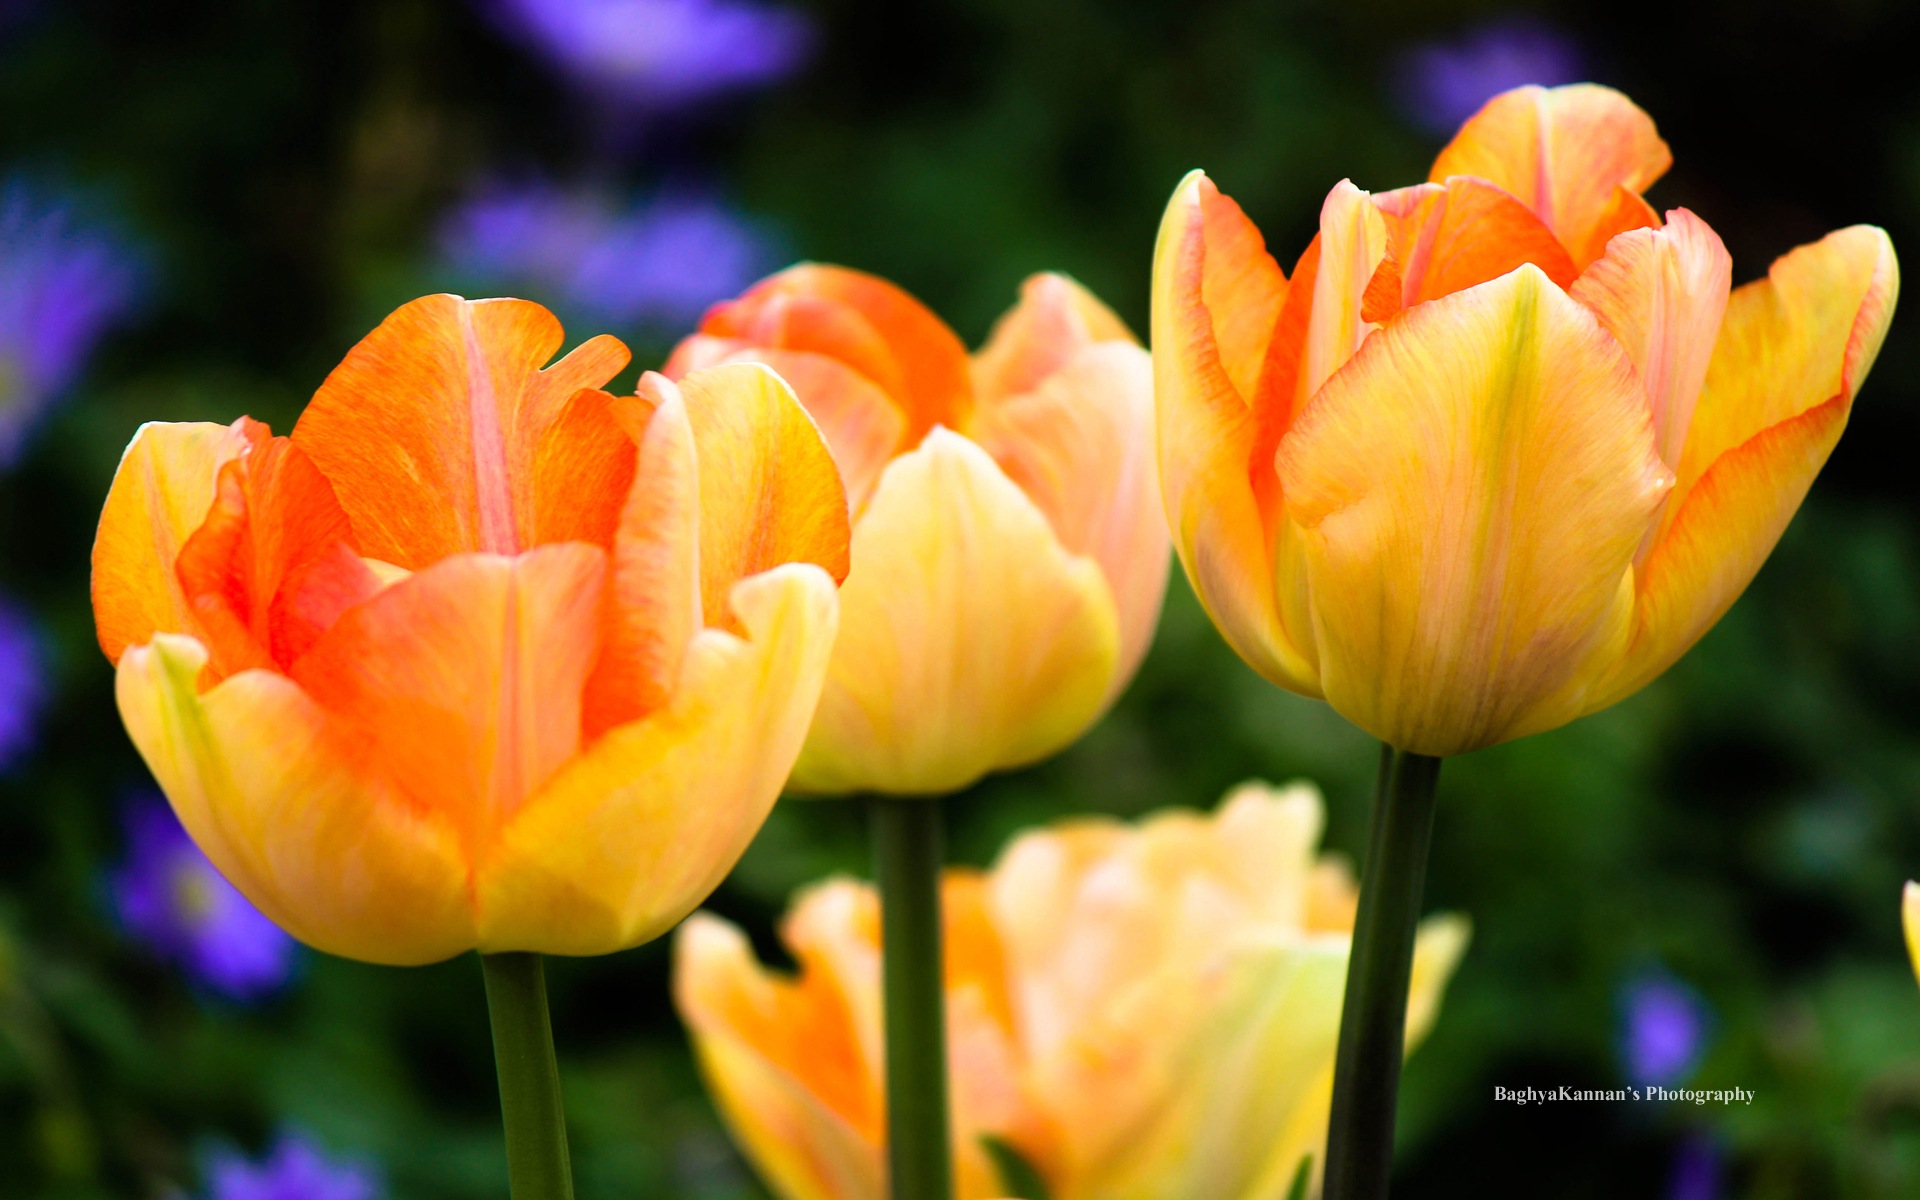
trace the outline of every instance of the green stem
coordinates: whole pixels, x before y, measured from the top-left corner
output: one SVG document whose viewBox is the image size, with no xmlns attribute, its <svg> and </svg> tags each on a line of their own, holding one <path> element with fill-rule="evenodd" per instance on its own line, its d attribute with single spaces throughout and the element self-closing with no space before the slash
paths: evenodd
<svg viewBox="0 0 1920 1200">
<path fill-rule="evenodd" d="M 939 799 L 875 797 L 870 803 L 882 921 L 888 1150 L 892 1200 L 953 1200 L 954 1177 L 951 1155 L 944 1002 L 940 876 L 942 864 L 941 809 Z"/>
<path fill-rule="evenodd" d="M 1414 948 L 1429 850 L 1440 759 L 1383 747 L 1367 856 L 1361 886 L 1341 1020 L 1322 1200 L 1382 1200 L 1389 1195 L 1396 1101 L 1404 1045 L 1404 1029 Z"/>
<path fill-rule="evenodd" d="M 546 988 L 541 957 L 536 953 L 514 952 L 481 956 L 489 1009 L 505 1129 L 511 1200 L 571 1200 L 574 1195 L 560 1086 L 551 1031 Z"/>
</svg>

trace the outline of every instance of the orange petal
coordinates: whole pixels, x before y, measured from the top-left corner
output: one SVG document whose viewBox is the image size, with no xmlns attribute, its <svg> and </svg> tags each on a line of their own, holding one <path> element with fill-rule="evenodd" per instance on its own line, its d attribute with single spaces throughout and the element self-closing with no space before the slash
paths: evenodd
<svg viewBox="0 0 1920 1200">
<path fill-rule="evenodd" d="M 1260 431 L 1256 417 L 1223 363 L 1219 331 L 1230 326 L 1246 329 L 1251 320 L 1231 310 L 1216 315 L 1206 301 L 1210 259 L 1218 278 L 1231 279 L 1240 273 L 1230 255 L 1250 244 L 1243 236 L 1213 244 L 1204 198 L 1213 185 L 1197 170 L 1186 178 L 1171 198 L 1158 235 L 1153 273 L 1152 332 L 1159 470 L 1167 517 L 1184 569 L 1207 613 L 1239 655 L 1270 681 L 1316 695 L 1312 666 L 1284 629 L 1275 597 L 1272 549 L 1251 472 L 1274 478 L 1270 446 L 1263 467 L 1255 460 Z M 1263 303 L 1264 291 L 1222 287 L 1223 303 Z"/>
<path fill-rule="evenodd" d="M 1623 187 L 1616 187 L 1608 205 L 1581 243 L 1570 248 L 1574 261 L 1589 265 L 1603 256 L 1612 238 L 1622 233 L 1637 229 L 1658 229 L 1662 227 L 1661 217 L 1638 193 Z"/>
<path fill-rule="evenodd" d="M 347 612 L 293 669 L 303 688 L 364 740 L 374 761 L 414 803 L 457 827 L 471 856 L 478 857 L 504 822 L 581 748 L 582 689 L 597 648 L 605 552 L 582 543 L 562 543 L 529 551 L 519 556 L 458 555 L 419 571 Z"/>
<path fill-rule="evenodd" d="M 1571 288 L 1571 296 L 1592 309 L 1629 356 L 1647 391 L 1658 452 L 1671 468 L 1677 467 L 1725 310 L 1730 284 L 1731 259 L 1717 234 L 1690 211 L 1676 209 L 1663 229 L 1640 229 L 1621 234 Z"/>
<path fill-rule="evenodd" d="M 1679 483 L 1668 506 L 1664 531 L 1649 553 L 1638 581 L 1638 609 L 1633 640 L 1616 672 L 1588 703 L 1596 708 L 1630 694 L 1661 673 L 1718 620 L 1756 574 L 1798 507 L 1846 424 L 1852 400 L 1881 346 L 1898 295 L 1898 266 L 1889 239 L 1877 227 L 1855 226 L 1793 251 L 1776 262 L 1765 279 L 1737 289 L 1729 304 L 1684 450 Z"/>
<path fill-rule="evenodd" d="M 700 493 L 698 459 L 683 397 L 674 384 L 650 372 L 642 378 L 640 404 L 653 408 L 640 438 L 634 477 L 614 539 L 602 648 L 588 682 L 583 714 L 585 733 L 590 739 L 663 706 L 677 684 L 682 662 L 695 633 L 704 626 L 699 561 Z"/>
<path fill-rule="evenodd" d="M 691 374 L 680 382 L 699 460 L 700 518 L 699 560 L 703 609 L 712 624 L 727 621 L 727 598 L 736 581 L 789 562 L 812 562 L 840 581 L 848 574 L 849 517 L 846 498 L 836 467 L 819 430 L 782 378 L 761 364 L 729 364 Z"/>
<path fill-rule="evenodd" d="M 450 555 L 478 551 L 511 554 L 541 542 L 539 483 L 578 470 L 582 478 L 599 479 L 619 472 L 604 461 L 623 452 L 605 441 L 604 422 L 561 418 L 577 391 L 603 386 L 629 360 L 626 348 L 610 336 L 594 338 L 542 371 L 564 339 L 559 322 L 540 305 L 509 299 L 473 301 L 437 294 L 404 305 L 352 349 L 315 395 L 291 435 L 332 484 L 366 555 L 415 571 Z M 603 511 L 587 525 L 610 525 Z M 604 497 L 588 502 L 604 508 Z"/>
<path fill-rule="evenodd" d="M 301 940 L 324 951 L 375 963 L 414 965 L 445 959 L 475 946 L 476 932 L 467 892 L 469 865 L 451 821 L 412 802 L 374 768 L 369 740 L 328 714 L 286 676 L 267 671 L 243 671 L 201 695 L 194 685 L 206 662 L 206 650 L 193 639 L 163 633 L 121 657 L 116 684 L 119 708 L 130 736 L 194 840 L 222 873 L 266 915 Z"/>
<path fill-rule="evenodd" d="M 908 416 L 907 439 L 913 445 L 936 423 L 963 430 L 969 423 L 972 407 L 970 368 L 964 345 L 943 321 L 903 289 L 879 277 L 834 265 L 801 263 L 754 285 L 725 315 L 710 316 L 701 333 L 740 337 L 775 348 L 812 350 L 843 358 L 891 393 Z M 848 359 L 846 344 L 836 340 L 816 344 L 812 339 L 826 334 L 810 332 L 802 342 L 796 330 L 777 342 L 762 338 L 752 320 L 762 307 L 801 300 L 826 303 L 856 315 L 882 339 L 899 381 L 896 385 L 868 352 Z"/>
<path fill-rule="evenodd" d="M 1480 177 L 1512 194 L 1545 221 L 1582 269 L 1605 250 L 1604 231 L 1618 232 L 1624 215 L 1615 194 L 1618 187 L 1639 194 L 1668 170 L 1673 158 L 1649 116 L 1619 92 L 1595 84 L 1575 84 L 1549 89 L 1529 85 L 1497 95 L 1469 120 L 1436 160 L 1428 178 L 1436 183 L 1455 175 Z"/>
<path fill-rule="evenodd" d="M 1380 289 L 1381 296 L 1363 306 L 1362 320 L 1376 323 L 1401 310 L 1497 278 L 1525 263 L 1534 263 L 1562 288 L 1571 284 L 1577 273 L 1565 249 L 1534 213 L 1502 190 L 1482 180 L 1456 176 L 1441 184 L 1424 184 L 1376 195 L 1372 200 L 1385 219 L 1390 250 L 1372 287 L 1388 281 L 1397 286 Z"/>
<path fill-rule="evenodd" d="M 1530 264 L 1501 279 L 1419 306 L 1381 329 L 1319 395 L 1280 448 L 1279 464 L 1291 517 L 1301 527 L 1323 686 L 1335 710 L 1393 746 L 1428 754 L 1457 754 L 1570 719 L 1556 695 L 1589 677 L 1590 663 L 1622 643 L 1631 609 L 1631 560 L 1671 479 L 1655 454 L 1644 396 L 1624 354 L 1590 314 Z"/>
<path fill-rule="evenodd" d="M 105 502 L 92 552 L 92 599 L 99 643 L 110 660 L 117 663 L 127 647 L 145 644 L 158 632 L 204 635 L 174 568 L 181 548 L 208 515 L 221 468 L 244 451 L 250 443 L 246 417 L 232 426 L 203 423 L 151 423 L 141 426 L 125 451 Z"/>
<path fill-rule="evenodd" d="M 842 622 L 828 683 L 794 782 L 810 791 L 874 790 L 894 794 L 936 794 L 958 790 L 990 771 L 1024 765 L 1056 752 L 1086 730 L 1111 697 L 1119 650 L 1116 603 L 1097 564 L 1064 548 L 1043 514 L 979 446 L 950 431 L 936 428 L 920 447 L 890 464 L 853 536 L 852 569 L 841 591 Z"/>
<path fill-rule="evenodd" d="M 581 955 L 610 953 L 654 938 L 684 917 L 723 880 L 762 824 L 788 776 L 817 702 L 834 638 L 838 610 L 833 581 L 812 563 L 790 563 L 736 583 L 730 599 L 746 638 L 711 628 L 695 635 L 674 694 L 663 709 L 606 733 L 531 796 L 506 823 L 477 880 L 483 951 L 522 949 Z"/>
<path fill-rule="evenodd" d="M 628 429 L 645 421 L 633 411 L 633 398 L 617 398 L 598 390 L 580 390 L 571 397 L 537 439 L 532 467 L 533 483 L 530 491 L 533 507 L 531 545 L 575 540 L 610 547 L 635 475 L 636 448 Z"/>
<path fill-rule="evenodd" d="M 1020 301 L 997 321 L 984 347 L 973 358 L 974 392 L 983 405 L 1031 390 L 1090 345 L 1112 341 L 1138 343 L 1117 316 L 1090 292 L 1069 277 L 1054 272 L 1031 275 L 1023 282 Z"/>
<path fill-rule="evenodd" d="M 1152 362 L 1148 354 L 1132 342 L 1091 343 L 1034 389 L 981 407 L 978 442 L 1038 507 L 1067 551 L 1092 557 L 1104 572 L 1118 608 L 1121 654 L 1111 687 L 1116 695 L 1129 682 L 1145 654 L 1158 621 L 1170 560 L 1166 522 L 1152 452 L 1153 396 Z"/>
<path fill-rule="evenodd" d="M 182 585 L 205 629 L 213 667 L 222 677 L 250 667 L 285 667 L 307 647 L 331 618 L 378 590 L 378 580 L 352 550 L 352 532 L 329 484 L 305 455 L 285 437 L 258 442 L 220 468 L 216 497 L 205 521 L 182 547 L 175 566 Z M 299 585 L 283 594 L 283 588 L 292 579 Z"/>
</svg>

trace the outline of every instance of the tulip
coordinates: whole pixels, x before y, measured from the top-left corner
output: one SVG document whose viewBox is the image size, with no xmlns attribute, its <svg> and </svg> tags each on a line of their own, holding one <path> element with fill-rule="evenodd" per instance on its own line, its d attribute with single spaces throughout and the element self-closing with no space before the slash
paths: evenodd
<svg viewBox="0 0 1920 1200">
<path fill-rule="evenodd" d="M 1154 270 L 1154 340 L 1162 480 L 1179 555 L 1207 610 L 1241 656 L 1275 684 L 1320 699 L 1385 742 L 1423 755 L 1452 755 L 1554 727 L 1623 698 L 1656 677 L 1715 623 L 1756 573 L 1835 444 L 1887 328 L 1898 289 L 1898 267 L 1884 231 L 1856 225 L 1784 255 L 1763 279 L 1729 292 L 1730 260 L 1717 234 L 1685 208 L 1659 216 L 1638 196 L 1671 162 L 1649 117 L 1616 91 L 1581 85 L 1513 90 L 1490 101 L 1439 155 L 1428 183 L 1369 196 L 1344 180 L 1326 198 L 1317 235 L 1288 279 L 1242 211 L 1198 171 L 1179 186 L 1161 229 Z"/>
<path fill-rule="evenodd" d="M 640 396 L 618 399 L 599 389 L 628 361 L 620 342 L 597 337 L 542 370 L 563 340 L 558 321 L 534 303 L 431 296 L 401 307 L 346 356 L 285 438 L 257 422 L 144 425 L 127 449 L 107 499 L 93 553 L 93 608 L 126 728 L 191 836 L 226 878 L 272 920 L 317 949 L 377 963 L 419 965 L 475 948 L 485 953 L 492 998 L 498 966 L 522 1018 L 546 1025 L 536 957 L 504 952 L 605 953 L 644 942 L 671 927 L 717 885 L 757 830 L 795 761 L 826 673 L 848 543 L 844 494 L 817 430 L 775 374 L 747 364 L 642 381 Z"/>
<path fill-rule="evenodd" d="M 1910 961 L 1918 979 L 1920 977 L 1920 883 L 1909 881 L 1903 889 L 1902 904 L 1902 924 Z"/>
<path fill-rule="evenodd" d="M 1017 1193 L 983 1140 L 1009 1145 L 1059 1200 L 1280 1200 L 1325 1136 L 1340 996 L 1356 902 L 1352 873 L 1339 858 L 1315 855 L 1324 809 L 1312 786 L 1237 788 L 1212 816 L 1174 809 L 1133 825 L 1109 819 L 1073 819 L 1017 837 L 988 872 L 951 869 L 945 875 L 945 991 L 950 1011 L 960 1195 L 967 1200 Z M 712 1095 L 742 1148 L 782 1200 L 879 1200 L 883 1197 L 878 907 L 869 886 L 838 878 L 802 892 L 781 931 L 800 968 L 792 978 L 765 970 L 738 928 L 701 912 L 675 935 L 674 991 Z M 1406 1028 L 1416 1041 L 1434 1021 L 1445 984 L 1468 939 L 1464 918 L 1437 915 L 1422 925 Z"/>
<path fill-rule="evenodd" d="M 798 789 L 823 793 L 942 794 L 967 786 L 988 772 L 1040 761 L 1076 739 L 1117 697 L 1144 655 L 1159 613 L 1169 558 L 1151 452 L 1151 372 L 1147 355 L 1108 308 L 1064 275 L 1036 274 L 971 362 L 958 336 L 914 298 L 885 280 L 838 267 L 804 264 L 773 276 L 711 312 L 664 368 L 669 376 L 718 363 L 758 361 L 775 367 L 818 422 L 845 480 L 854 515 L 850 571 L 841 592 L 843 618 L 822 703 L 793 778 Z"/>
</svg>

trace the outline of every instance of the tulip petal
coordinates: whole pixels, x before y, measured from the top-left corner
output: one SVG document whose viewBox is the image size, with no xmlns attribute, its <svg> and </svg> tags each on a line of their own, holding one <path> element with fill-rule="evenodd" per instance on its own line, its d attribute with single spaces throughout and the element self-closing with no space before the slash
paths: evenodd
<svg viewBox="0 0 1920 1200">
<path fill-rule="evenodd" d="M 1135 344 L 1117 341 L 1090 345 L 1032 390 L 982 406 L 976 440 L 1046 516 L 1059 541 L 1069 552 L 1093 558 L 1101 567 L 1116 603 L 1120 624 L 1120 656 L 1112 687 L 1124 688 L 1145 654 L 1158 621 L 1170 560 L 1164 515 L 1152 453 L 1153 381 L 1150 355 Z"/>
<path fill-rule="evenodd" d="M 1589 313 L 1529 264 L 1500 279 L 1415 308 L 1380 330 L 1316 398 L 1281 447 L 1278 462 L 1292 517 L 1302 531 L 1308 583 L 1316 597 L 1339 597 L 1315 607 L 1315 630 L 1326 697 L 1341 714 L 1394 746 L 1426 754 L 1456 754 L 1550 725 L 1543 703 L 1582 674 L 1584 664 L 1624 640 L 1631 603 L 1631 559 L 1671 479 L 1654 452 L 1645 398 L 1623 353 Z"/>
<path fill-rule="evenodd" d="M 694 372 L 679 382 L 699 459 L 700 519 L 699 560 L 703 606 L 709 624 L 727 625 L 730 617 L 729 594 L 737 581 L 789 562 L 813 562 L 839 582 L 848 572 L 849 514 L 840 476 L 818 428 L 782 378 L 762 364 L 741 363 Z"/>
<path fill-rule="evenodd" d="M 188 831 L 218 869 L 270 919 L 317 949 L 371 962 L 411 966 L 449 958 L 475 945 L 474 917 L 468 901 L 468 868 L 452 823 L 406 798 L 372 766 L 367 742 L 336 720 L 284 675 L 265 671 L 243 671 L 201 695 L 194 684 L 207 659 L 205 648 L 190 638 L 160 633 L 149 645 L 130 648 L 120 660 L 116 684 L 120 712 L 131 737 Z"/>
<path fill-rule="evenodd" d="M 230 427 L 207 423 L 150 423 L 140 427 L 124 453 L 105 502 L 92 551 L 92 600 L 99 643 L 109 659 L 117 663 L 127 647 L 143 645 L 159 632 L 204 635 L 174 567 L 181 548 L 204 521 L 213 502 L 220 469 L 250 446 L 249 422 L 244 418 Z"/>
<path fill-rule="evenodd" d="M 312 399 L 291 435 L 332 484 L 366 555 L 415 571 L 451 555 L 478 551 L 511 554 L 541 542 L 537 480 L 567 479 L 571 461 L 582 478 L 602 478 L 611 470 L 604 460 L 627 452 L 600 421 L 561 419 L 577 391 L 600 388 L 628 362 L 627 349 L 612 337 L 595 337 L 542 371 L 564 339 L 559 322 L 540 305 L 509 299 L 474 301 L 436 294 L 402 306 L 349 352 Z"/>
<path fill-rule="evenodd" d="M 1535 214 L 1501 189 L 1473 177 L 1452 177 L 1443 184 L 1424 184 L 1375 195 L 1372 200 L 1386 221 L 1389 251 L 1369 287 L 1361 319 L 1377 323 L 1405 308 L 1498 278 L 1524 263 L 1534 263 L 1560 287 L 1571 285 L 1577 273 L 1565 249 Z"/>
<path fill-rule="evenodd" d="M 852 569 L 841 592 L 843 618 L 825 695 L 795 775 L 795 786 L 811 791 L 875 790 L 893 794 L 941 794 L 965 787 L 989 771 L 1023 765 L 1055 752 L 1078 736 L 1106 706 L 1118 660 L 1118 613 L 1098 564 L 1065 549 L 1044 516 L 978 445 L 939 427 L 918 448 L 890 463 L 853 537 Z"/>
<path fill-rule="evenodd" d="M 528 546 L 576 540 L 610 548 L 635 475 L 636 448 L 632 433 L 645 426 L 639 405 L 632 397 L 616 397 L 600 390 L 584 389 L 575 393 L 537 438 L 532 467 L 534 479 L 530 492 L 533 514 Z"/>
<path fill-rule="evenodd" d="M 1607 237 L 1623 228 L 1616 188 L 1640 194 L 1671 167 L 1672 155 L 1649 116 L 1618 91 L 1594 84 L 1574 84 L 1550 89 L 1529 85 L 1497 95 L 1465 123 L 1452 142 L 1438 156 L 1428 178 L 1438 183 L 1452 176 L 1476 176 L 1504 189 L 1529 207 L 1552 229 L 1580 269 L 1604 253 Z"/>
<path fill-rule="evenodd" d="M 1020 301 L 997 321 L 985 345 L 972 359 L 974 391 L 982 406 L 1033 390 L 1089 346 L 1105 342 L 1138 343 L 1129 330 L 1108 307 L 1070 277 L 1055 273 L 1037 273 L 1023 281 Z"/>
<path fill-rule="evenodd" d="M 1328 378 L 1351 358 L 1374 327 L 1362 318 L 1363 296 L 1387 252 L 1387 226 L 1368 194 L 1344 180 L 1330 192 L 1323 204 L 1318 241 L 1320 250 L 1312 284 L 1313 303 L 1304 341 L 1292 412 L 1297 415 Z"/>
<path fill-rule="evenodd" d="M 834 265 L 802 263 L 761 281 L 735 301 L 717 305 L 702 323 L 701 334 L 739 339 L 752 346 L 815 352 L 843 360 L 887 391 L 906 413 L 908 442 L 915 445 L 935 424 L 964 430 L 971 418 L 972 399 L 969 361 L 963 344 L 943 321 L 902 288 L 876 276 Z"/>
<path fill-rule="evenodd" d="M 595 546 L 561 542 L 516 556 L 458 555 L 419 571 L 344 614 L 294 668 L 294 675 L 309 694 L 361 737 L 377 765 L 416 804 L 459 828 L 470 859 L 478 860 L 500 826 L 580 749 L 582 692 L 599 643 L 599 621 L 606 554 Z"/>
<path fill-rule="evenodd" d="M 1571 288 L 1572 297 L 1591 308 L 1625 351 L 1646 388 L 1658 450 L 1664 462 L 1676 470 L 1726 307 L 1732 261 L 1718 235 L 1690 211 L 1677 208 L 1664 228 L 1635 230 L 1619 235 Z"/>
<path fill-rule="evenodd" d="M 1902 925 L 1910 961 L 1917 976 L 1920 976 L 1920 884 L 1910 881 L 1904 885 L 1902 896 Z"/>
<path fill-rule="evenodd" d="M 1222 332 L 1231 327 L 1243 334 L 1259 321 L 1236 311 L 1241 304 L 1266 312 L 1272 289 L 1260 287 L 1257 267 L 1248 285 L 1218 284 L 1223 311 L 1216 315 L 1207 301 L 1210 279 L 1231 280 L 1239 275 L 1234 256 L 1251 244 L 1248 230 L 1208 209 L 1207 196 L 1219 196 L 1208 179 L 1197 170 L 1184 180 L 1171 199 L 1159 231 L 1153 274 L 1152 333 L 1159 469 L 1166 514 L 1183 567 L 1203 607 L 1235 651 L 1266 678 L 1307 695 L 1318 695 L 1314 669 L 1282 624 L 1276 598 L 1273 548 L 1259 493 L 1261 479 L 1274 481 L 1271 443 L 1262 458 L 1260 423 L 1223 363 Z M 1214 234 L 1223 223 L 1230 235 L 1215 243 Z"/>
<path fill-rule="evenodd" d="M 712 627 L 695 635 L 670 703 L 643 719 L 611 730 L 559 772 L 505 825 L 478 879 L 482 950 L 538 949 L 551 953 L 588 955 L 612 952 L 652 939 L 680 920 L 718 885 L 760 827 L 787 778 L 821 689 L 838 616 L 833 581 L 812 563 L 790 563 L 736 583 L 730 600 L 746 638 Z"/>
<path fill-rule="evenodd" d="M 1851 404 L 1883 341 L 1898 294 L 1898 264 L 1884 231 L 1859 225 L 1782 256 L 1763 280 L 1741 287 L 1731 297 L 1683 452 L 1678 484 L 1666 510 L 1664 526 L 1640 571 L 1634 636 L 1613 676 L 1587 702 L 1592 709 L 1630 695 L 1666 669 L 1719 619 L 1751 581 L 1789 523 L 1846 425 Z"/>
</svg>

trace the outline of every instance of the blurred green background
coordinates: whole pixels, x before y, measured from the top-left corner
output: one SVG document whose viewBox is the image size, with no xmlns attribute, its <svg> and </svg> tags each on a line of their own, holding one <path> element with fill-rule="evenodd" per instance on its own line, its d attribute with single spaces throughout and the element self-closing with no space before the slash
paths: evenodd
<svg viewBox="0 0 1920 1200">
<path fill-rule="evenodd" d="M 1641 19 L 1620 5 L 1208 0 L 812 0 L 759 27 L 778 53 L 650 42 L 647 29 L 567 35 L 567 3 L 228 0 L 189 5 L 0 3 L 0 175 L 113 246 L 124 300 L 90 354 L 38 402 L 46 411 L 0 479 L 0 596 L 27 625 L 41 700 L 0 770 L 0 1197 L 213 1195 L 212 1148 L 257 1154 L 290 1127 L 385 1179 L 385 1195 L 433 1200 L 503 1195 L 504 1159 L 477 962 L 395 971 L 303 953 L 291 981 L 248 1003 L 225 998 L 155 951 L 117 908 L 113 871 L 131 852 L 122 812 L 146 778 L 120 727 L 85 597 L 92 527 L 119 452 L 141 420 L 260 417 L 282 431 L 345 349 L 396 304 L 431 290 L 517 291 L 559 309 L 574 339 L 612 331 L 654 367 L 703 303 L 794 257 L 839 261 L 896 278 L 977 343 L 1031 270 L 1071 271 L 1144 330 L 1150 248 L 1162 205 L 1184 170 L 1201 165 L 1259 221 L 1283 264 L 1305 247 L 1326 189 L 1343 176 L 1376 190 L 1423 179 L 1455 92 L 1530 70 L 1616 84 L 1654 114 L 1677 159 L 1650 199 L 1695 209 L 1724 235 L 1742 282 L 1790 247 L 1852 222 L 1882 223 L 1908 253 L 1920 244 L 1920 14 L 1904 0 L 1684 0 Z M 1405 1086 L 1399 1184 L 1405 1196 L 1907 1197 L 1920 1195 L 1920 996 L 1898 935 L 1898 886 L 1920 870 L 1920 314 L 1901 312 L 1845 438 L 1771 562 L 1728 618 L 1660 682 L 1608 713 L 1446 765 L 1429 900 L 1473 917 L 1475 942 Z M 1328 791 L 1332 848 L 1360 847 L 1375 748 L 1328 710 L 1265 686 L 1223 647 L 1177 574 L 1155 650 L 1118 709 L 1073 749 L 1043 767 L 992 779 L 951 805 L 953 857 L 984 864 L 1016 829 L 1066 813 L 1209 804 L 1240 779 L 1311 777 Z M 581 1199 L 762 1196 L 718 1126 L 669 1003 L 663 944 L 550 968 Z M 861 813 L 842 802 L 787 801 L 712 903 L 774 956 L 772 924 L 795 885 L 867 863 Z M 1495 1104 L 1494 1086 L 1613 1087 L 1663 1028 L 1694 1085 L 1752 1089 L 1744 1107 Z M 1652 979 L 1681 1013 L 1647 1017 L 1635 982 Z"/>
</svg>

